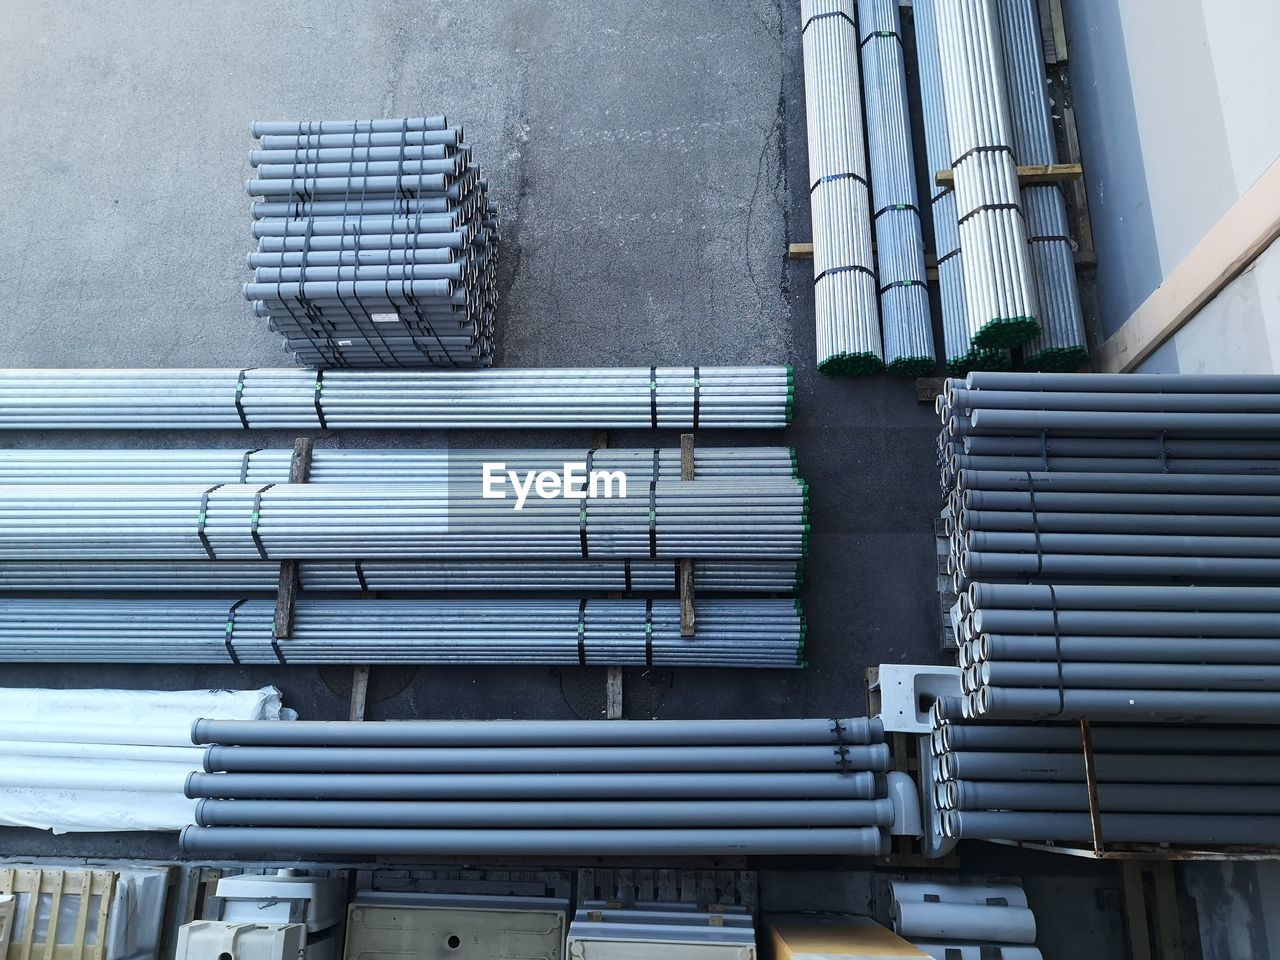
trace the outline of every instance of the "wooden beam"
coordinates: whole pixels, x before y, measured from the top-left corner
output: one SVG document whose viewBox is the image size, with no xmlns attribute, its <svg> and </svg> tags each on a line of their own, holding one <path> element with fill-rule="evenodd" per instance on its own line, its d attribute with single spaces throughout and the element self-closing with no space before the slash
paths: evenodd
<svg viewBox="0 0 1280 960">
<path fill-rule="evenodd" d="M 792 259 L 812 259 L 814 251 L 814 245 L 810 242 L 805 243 L 793 243 L 788 246 L 788 257 Z"/>
<path fill-rule="evenodd" d="M 608 720 L 623 719 L 623 694 L 622 667 L 608 667 L 606 674 L 606 702 L 605 715 Z"/>
<path fill-rule="evenodd" d="M 1125 908 L 1125 920 L 1129 936 L 1131 960 L 1153 960 L 1145 886 L 1141 861 L 1125 860 L 1122 867 Z"/>
<path fill-rule="evenodd" d="M 351 721 L 365 721 L 370 667 L 366 665 L 358 665 L 353 668 L 353 675 L 349 717 Z"/>
<path fill-rule="evenodd" d="M 1257 259 L 1280 235 L 1280 160 L 1275 161 L 1181 261 L 1169 271 L 1163 282 L 1111 337 L 1099 347 L 1093 364 L 1099 372 L 1126 372 L 1134 369 L 1172 336 Z"/>
<path fill-rule="evenodd" d="M 694 579 L 693 560 L 685 558 L 680 560 L 679 575 L 680 610 L 680 637 L 691 637 L 695 635 L 696 627 L 694 600 Z M 681 434 L 680 443 L 680 469 L 682 481 L 693 481 L 695 474 L 694 445 L 694 434 Z"/>
<path fill-rule="evenodd" d="M 1024 186 L 1062 183 L 1082 179 L 1083 171 L 1081 163 L 1057 163 L 1037 165 L 1021 165 L 1017 167 L 1019 183 Z M 954 171 L 950 169 L 936 171 L 935 182 L 938 186 L 949 187 L 954 186 Z"/>
</svg>

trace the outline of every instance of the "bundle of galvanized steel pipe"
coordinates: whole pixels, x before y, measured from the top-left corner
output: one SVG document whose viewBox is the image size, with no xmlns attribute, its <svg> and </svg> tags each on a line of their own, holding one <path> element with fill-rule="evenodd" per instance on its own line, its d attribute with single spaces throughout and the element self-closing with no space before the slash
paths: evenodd
<svg viewBox="0 0 1280 960">
<path fill-rule="evenodd" d="M 1021 192 L 1040 313 L 1041 334 L 1022 348 L 1022 363 L 1033 369 L 1074 371 L 1088 360 L 1070 231 L 1062 190 L 1055 184 L 1026 185 Z M 1048 165 L 1059 161 L 1048 94 L 1036 0 L 995 0 L 1001 35 L 1005 78 L 1010 101 L 1015 159 L 1020 165 Z"/>
<path fill-rule="evenodd" d="M 680 560 L 623 560 L 559 561 L 389 561 L 303 562 L 299 564 L 300 587 L 304 593 L 363 594 L 538 593 L 596 595 L 603 593 L 651 595 L 679 592 Z M 237 596 L 247 593 L 275 593 L 279 583 L 279 564 L 268 561 L 14 561 L 0 561 L 0 593 L 100 594 L 105 593 L 186 593 Z M 697 561 L 693 566 L 698 595 L 794 593 L 804 581 L 802 561 L 733 561 Z"/>
<path fill-rule="evenodd" d="M 1035 916 L 1021 887 L 1014 883 L 915 882 L 898 881 L 891 884 L 894 930 L 936 960 L 1041 960 L 1042 954 L 1034 946 L 1037 930 Z"/>
<path fill-rule="evenodd" d="M 242 291 L 300 364 L 322 367 L 425 367 L 487 366 L 492 360 L 498 242 L 498 211 L 459 128 L 440 116 L 354 121 L 256 122 L 252 129 L 262 146 L 249 152 L 256 176 L 245 183 L 249 195 L 266 198 L 253 206 L 253 234 L 259 246 L 247 259 L 255 275 Z"/>
<path fill-rule="evenodd" d="M 793 372 L 789 367 L 565 368 L 438 371 L 311 371 L 287 368 L 223 369 L 0 369 L 0 429 L 250 429 L 254 428 L 327 429 L 386 428 L 413 429 L 496 428 L 780 428 L 789 424 L 794 394 Z"/>
<path fill-rule="evenodd" d="M 889 373 L 913 377 L 931 373 L 936 366 L 918 199 L 907 93 L 904 52 L 897 0 L 858 0 L 858 32 L 860 37 L 862 77 L 865 92 L 872 198 L 885 363 Z"/>
<path fill-rule="evenodd" d="M 679 448 L 519 448 L 505 449 L 337 448 L 318 446 L 313 448 L 308 483 L 468 481 L 482 483 L 484 463 L 499 464 L 524 476 L 530 469 L 562 471 L 566 463 L 602 471 L 624 470 L 631 484 L 680 479 L 681 455 Z M 169 449 L 9 449 L 0 454 L 0 484 L 229 483 L 281 483 L 289 481 L 292 450 L 284 447 L 272 449 L 245 448 Z M 700 479 L 793 478 L 798 476 L 794 447 L 713 447 L 698 445 L 694 451 L 694 475 Z"/>
<path fill-rule="evenodd" d="M 192 732 L 195 743 L 208 744 L 204 772 L 191 775 L 187 796 L 205 799 L 180 841 L 185 852 L 287 852 L 291 854 L 568 855 L 876 854 L 885 850 L 894 815 L 884 787 L 889 754 L 879 721 L 859 718 L 835 720 L 587 721 L 418 721 L 362 724 L 307 722 L 268 725 L 199 721 Z"/>
<path fill-rule="evenodd" d="M 1090 734 L 1101 841 L 1112 844 L 1280 845 L 1280 726 L 1206 726 L 1169 724 L 1154 726 L 1091 725 Z M 936 720 L 930 743 L 936 782 L 925 800 L 938 808 L 946 835 L 961 839 L 990 839 L 1088 845 L 1094 839 L 1082 732 L 1078 723 L 1002 724 L 963 720 Z"/>
<path fill-rule="evenodd" d="M 979 349 L 1020 346 L 1041 332 L 1035 282 L 1021 203 L 1009 107 L 994 0 L 934 0 L 950 154 L 949 166 L 953 172 L 965 281 L 966 311 L 970 342 Z"/>
<path fill-rule="evenodd" d="M 858 43 L 853 0 L 802 0 L 801 7 L 809 177 L 811 204 L 818 369 L 828 374 L 867 374 L 884 366 L 872 245 L 871 213 L 858 58 Z"/>
<path fill-rule="evenodd" d="M 752 479 L 653 481 L 630 486 L 612 482 L 587 498 L 530 496 L 519 505 L 513 493 L 501 499 L 488 497 L 481 482 L 287 484 L 0 485 L 0 559 L 220 560 L 453 559 L 570 560 L 595 558 L 796 560 L 805 556 L 808 539 L 807 487 L 802 480 Z"/>
<path fill-rule="evenodd" d="M 697 636 L 681 638 L 679 600 L 628 599 L 486 600 L 297 600 L 289 638 L 273 636 L 274 599 L 180 600 L 56 600 L 0 600 L 0 662 L 42 662 L 297 664 L 491 664 L 782 667 L 802 666 L 805 625 L 797 600 L 701 600 L 697 608 Z"/>
<path fill-rule="evenodd" d="M 1273 587 L 1090 585 L 1058 582 L 1047 584 L 973 584 L 958 600 L 957 638 L 965 693 L 964 716 L 1006 719 L 1053 717 L 1068 719 L 1147 721 L 1269 722 L 1280 715 L 1280 591 Z"/>
</svg>

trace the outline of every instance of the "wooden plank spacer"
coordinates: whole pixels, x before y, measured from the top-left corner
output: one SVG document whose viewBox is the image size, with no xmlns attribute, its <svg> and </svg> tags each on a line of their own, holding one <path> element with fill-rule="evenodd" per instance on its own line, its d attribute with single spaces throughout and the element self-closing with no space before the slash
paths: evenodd
<svg viewBox="0 0 1280 960">
<path fill-rule="evenodd" d="M 692 559 L 680 559 L 679 565 L 680 621 L 680 637 L 691 637 L 695 635 L 696 627 L 694 604 L 694 571 Z M 695 472 L 694 457 L 694 434 L 689 433 L 680 435 L 680 476 L 682 481 L 690 481 L 694 479 Z"/>
<path fill-rule="evenodd" d="M 299 588 L 299 560 L 289 559 L 280 562 L 276 603 L 273 622 L 273 636 L 277 641 L 290 638 L 292 631 L 296 598 Z M 296 438 L 294 444 L 290 465 L 289 484 L 309 483 L 314 444 L 310 438 Z"/>
</svg>

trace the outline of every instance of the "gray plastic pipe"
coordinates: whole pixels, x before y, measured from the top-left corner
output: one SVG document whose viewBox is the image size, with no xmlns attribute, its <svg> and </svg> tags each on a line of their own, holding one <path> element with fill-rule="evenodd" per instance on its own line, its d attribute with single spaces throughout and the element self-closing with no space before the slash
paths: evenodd
<svg viewBox="0 0 1280 960">
<path fill-rule="evenodd" d="M 297 773 L 238 774 L 193 772 L 185 782 L 186 797 L 238 800 L 480 800 L 506 799 L 539 800 L 670 798 L 707 799 L 835 799 L 870 800 L 885 795 L 885 775 L 866 771 L 834 772 L 821 773 L 769 772 L 727 773 L 535 773 L 513 774 L 319 774 Z"/>
<path fill-rule="evenodd" d="M 276 726 L 255 721 L 197 719 L 192 728 L 193 744 L 306 747 L 433 747 L 604 746 L 621 745 L 636 746 L 842 744 L 861 745 L 882 742 L 884 734 L 881 719 L 860 717 L 836 720 L 816 719 L 746 720 L 674 720 L 616 721 L 604 726 L 595 721 L 494 720 L 490 721 L 405 721 L 377 724 L 340 721 L 313 721 Z"/>
<path fill-rule="evenodd" d="M 896 901 L 893 908 L 895 932 L 906 938 L 987 941 L 1010 943 L 1033 944 L 1036 936 L 1035 914 L 1024 906 L 991 906 L 973 903 L 911 901 Z"/>
<path fill-rule="evenodd" d="M 1015 884 L 955 883 L 942 883 L 903 881 L 892 881 L 891 886 L 894 899 L 899 902 L 923 902 L 927 899 L 935 899 L 942 902 L 960 904 L 985 904 L 993 900 L 1000 900 L 1012 906 L 1027 907 L 1026 895 L 1021 886 Z"/>
<path fill-rule="evenodd" d="M 642 827 L 759 827 L 890 826 L 895 818 L 893 804 L 887 800 L 773 800 L 517 801 L 344 802 L 340 801 L 230 801 L 202 800 L 197 807 L 196 824 L 203 826 L 233 825 L 299 827 L 385 827 L 404 828 L 449 827 L 469 829 L 479 827 L 609 827 L 623 829 Z"/>
</svg>

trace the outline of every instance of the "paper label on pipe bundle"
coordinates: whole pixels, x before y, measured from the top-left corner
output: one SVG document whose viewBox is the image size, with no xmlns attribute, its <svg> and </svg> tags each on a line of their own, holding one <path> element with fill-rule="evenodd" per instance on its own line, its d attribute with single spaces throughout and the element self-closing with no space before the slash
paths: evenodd
<svg viewBox="0 0 1280 960">
<path fill-rule="evenodd" d="M 374 323 L 398 323 L 400 320 L 398 313 L 375 313 L 369 315 Z"/>
</svg>

